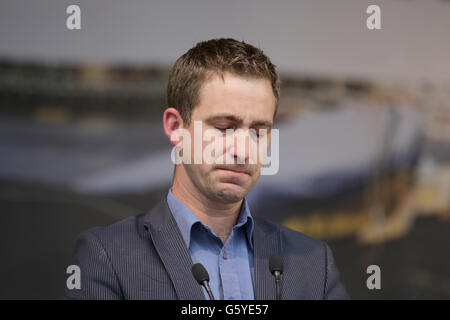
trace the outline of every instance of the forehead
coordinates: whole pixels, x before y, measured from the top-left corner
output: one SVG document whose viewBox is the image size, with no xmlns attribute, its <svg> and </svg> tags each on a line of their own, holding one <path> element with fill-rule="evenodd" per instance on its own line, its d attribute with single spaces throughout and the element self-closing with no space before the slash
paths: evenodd
<svg viewBox="0 0 450 320">
<path fill-rule="evenodd" d="M 192 120 L 202 120 L 220 114 L 228 114 L 240 119 L 244 122 L 252 122 L 256 120 L 263 120 L 272 122 L 275 109 L 275 98 L 272 89 L 271 83 L 268 79 L 262 78 L 244 77 L 228 73 L 224 73 L 223 77 L 217 74 L 212 74 L 202 86 L 199 93 L 200 95 L 199 104 L 193 109 Z"/>
</svg>

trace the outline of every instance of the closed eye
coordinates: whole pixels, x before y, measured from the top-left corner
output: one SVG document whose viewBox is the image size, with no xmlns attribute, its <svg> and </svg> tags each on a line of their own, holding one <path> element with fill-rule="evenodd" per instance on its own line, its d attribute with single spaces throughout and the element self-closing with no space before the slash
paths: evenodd
<svg viewBox="0 0 450 320">
<path fill-rule="evenodd" d="M 219 130 L 223 133 L 226 133 L 226 130 L 231 129 L 235 129 L 232 127 L 227 127 L 229 126 L 225 127 L 221 127 L 215 126 L 215 129 Z"/>
<path fill-rule="evenodd" d="M 256 129 L 251 129 L 250 132 L 253 135 L 251 136 L 256 136 L 258 138 L 263 137 L 267 135 L 269 131 L 269 129 L 265 128 L 260 128 Z"/>
</svg>

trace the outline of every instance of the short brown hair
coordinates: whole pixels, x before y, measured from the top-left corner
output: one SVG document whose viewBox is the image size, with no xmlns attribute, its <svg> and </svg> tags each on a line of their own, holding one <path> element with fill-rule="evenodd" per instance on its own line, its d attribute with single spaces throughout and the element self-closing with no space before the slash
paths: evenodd
<svg viewBox="0 0 450 320">
<path fill-rule="evenodd" d="M 223 39 L 214 39 L 198 43 L 192 48 L 176 60 L 169 77 L 167 92 L 167 98 L 168 106 L 176 108 L 179 111 L 184 122 L 189 125 L 194 107 L 199 104 L 199 92 L 201 87 L 211 74 L 218 74 L 223 78 L 224 72 L 229 72 L 236 75 L 248 77 L 263 78 L 270 80 L 275 98 L 275 116 L 278 105 L 278 101 L 280 93 L 280 80 L 275 67 L 267 56 L 259 49 L 242 41 L 238 41 L 230 38 Z"/>
</svg>

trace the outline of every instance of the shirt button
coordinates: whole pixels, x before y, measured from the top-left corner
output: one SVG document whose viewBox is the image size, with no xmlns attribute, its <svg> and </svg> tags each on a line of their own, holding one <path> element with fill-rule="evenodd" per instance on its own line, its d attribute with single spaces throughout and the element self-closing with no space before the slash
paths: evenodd
<svg viewBox="0 0 450 320">
<path fill-rule="evenodd" d="M 226 252 L 223 254 L 223 259 L 226 259 L 224 260 L 228 259 L 228 256 Z"/>
</svg>

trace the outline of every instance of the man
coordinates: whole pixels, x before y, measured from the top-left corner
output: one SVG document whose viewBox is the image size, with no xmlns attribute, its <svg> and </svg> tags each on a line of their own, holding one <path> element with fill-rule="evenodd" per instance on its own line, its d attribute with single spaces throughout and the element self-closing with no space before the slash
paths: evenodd
<svg viewBox="0 0 450 320">
<path fill-rule="evenodd" d="M 324 243 L 284 227 L 252 216 L 245 197 L 256 183 L 261 173 L 264 156 L 255 160 L 251 153 L 258 141 L 264 138 L 269 142 L 278 103 L 280 82 L 274 66 L 262 51 L 248 44 L 231 39 L 217 39 L 199 43 L 178 59 L 173 67 L 168 84 L 168 106 L 163 115 L 164 131 L 184 161 L 176 163 L 172 187 L 158 205 L 147 213 L 128 218 L 111 226 L 91 229 L 81 234 L 77 241 L 74 263 L 81 269 L 81 289 L 65 290 L 67 299 L 210 299 L 206 289 L 198 284 L 191 271 L 193 263 L 201 263 L 209 273 L 211 291 L 215 299 L 274 299 L 278 296 L 275 279 L 269 268 L 269 258 L 274 254 L 280 255 L 284 268 L 281 276 L 280 299 L 344 299 L 349 298 L 342 284 L 329 247 Z M 205 150 L 213 143 L 219 143 L 209 154 L 213 161 L 204 161 Z M 214 139 L 202 139 L 208 130 L 213 130 Z M 196 123 L 201 125 L 201 142 L 195 127 Z"/>
</svg>

